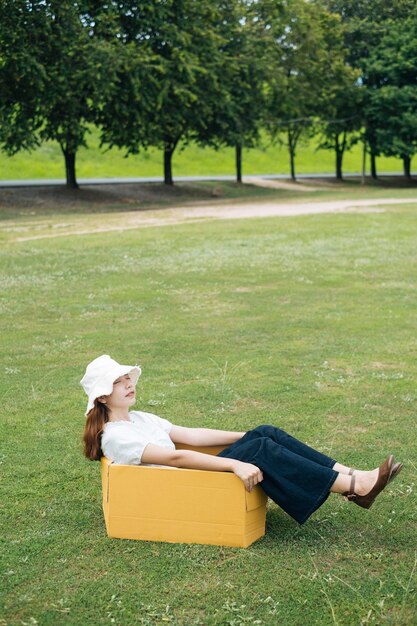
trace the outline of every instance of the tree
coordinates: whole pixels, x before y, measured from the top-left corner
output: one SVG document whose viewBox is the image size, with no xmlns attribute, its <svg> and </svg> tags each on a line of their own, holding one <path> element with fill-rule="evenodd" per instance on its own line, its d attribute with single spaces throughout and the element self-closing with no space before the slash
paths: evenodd
<svg viewBox="0 0 417 626">
<path fill-rule="evenodd" d="M 347 51 L 347 61 L 351 67 L 360 70 L 360 84 L 363 89 L 363 138 L 370 151 L 371 159 L 371 172 L 373 177 L 377 178 L 376 163 L 376 157 L 383 153 L 377 141 L 381 136 L 376 123 L 385 123 L 375 113 L 375 101 L 376 97 L 374 91 L 377 87 L 374 83 L 374 77 L 369 73 L 371 69 L 370 59 L 381 53 L 380 42 L 396 24 L 400 32 L 403 24 L 415 10 L 415 0 L 394 0 L 390 2 L 383 0 L 368 0 L 361 2 L 354 0 L 322 0 L 324 4 L 329 10 L 338 14 L 342 19 L 344 44 Z M 367 111 L 373 112 L 367 116 Z"/>
<path fill-rule="evenodd" d="M 112 93 L 113 100 L 121 96 L 122 102 L 112 122 L 112 106 L 103 108 L 100 118 L 103 141 L 126 149 L 126 154 L 133 154 L 150 145 L 162 148 L 164 163 L 164 182 L 173 185 L 172 166 L 172 157 L 179 143 L 195 138 L 205 120 L 209 117 L 214 95 L 218 92 L 218 75 L 215 70 L 220 52 L 219 44 L 220 38 L 216 31 L 219 21 L 220 3 L 203 0 L 196 2 L 192 0 L 160 0 L 149 4 L 132 2 L 116 3 L 113 10 L 117 13 L 121 42 L 130 49 L 127 56 L 130 60 Z M 132 75 L 127 68 L 136 68 Z"/>
<path fill-rule="evenodd" d="M 23 149 L 29 150 L 39 145 L 37 131 L 41 125 L 40 107 L 46 78 L 43 64 L 33 55 L 33 41 L 38 33 L 44 29 L 44 15 L 39 11 L 27 12 L 26 7 L 27 3 L 22 0 L 4 0 L 0 4 L 0 147 L 11 156 Z"/>
<path fill-rule="evenodd" d="M 358 84 L 358 72 L 347 66 L 342 55 L 335 58 L 334 67 L 324 79 L 325 85 L 324 97 L 319 116 L 322 138 L 318 148 L 333 150 L 335 154 L 335 164 L 336 178 L 341 181 L 343 177 L 342 167 L 344 153 L 360 140 L 360 132 L 363 122 L 363 118 L 360 112 L 363 99 L 363 91 Z"/>
<path fill-rule="evenodd" d="M 30 3 L 21 1 L 3 0 L 2 13 L 9 11 L 18 18 L 15 24 L 8 22 L 8 40 L 24 41 L 23 45 L 18 44 L 18 53 L 11 56 L 3 66 L 0 77 L 1 84 L 16 82 L 24 86 L 14 90 L 2 104 L 2 113 L 7 121 L 4 143 L 11 152 L 47 140 L 57 140 L 64 155 L 67 187 L 77 189 L 75 161 L 78 148 L 86 145 L 86 136 L 89 124 L 94 122 L 101 103 L 112 84 L 113 77 L 118 65 L 118 57 L 115 43 L 92 38 L 87 27 L 83 22 L 77 3 L 69 0 L 51 1 L 36 0 Z M 35 69 L 39 72 L 39 77 L 31 84 Z M 18 138 L 22 135 L 27 136 L 26 143 Z M 24 59 L 31 59 L 25 67 Z M 25 85 L 31 86 L 27 91 Z"/>
<path fill-rule="evenodd" d="M 334 65 L 340 66 L 339 47 L 334 44 L 335 39 L 333 33 L 338 27 L 339 19 L 324 9 L 317 3 L 308 3 L 301 0 L 294 0 L 287 3 L 285 14 L 285 25 L 283 29 L 282 18 L 273 24 L 272 29 L 273 35 L 281 52 L 275 71 L 271 76 L 267 84 L 269 100 L 266 124 L 274 141 L 280 140 L 281 134 L 285 133 L 290 159 L 291 176 L 295 181 L 295 159 L 297 147 L 301 138 L 313 134 L 317 118 L 322 111 L 329 85 L 337 74 Z"/>
<path fill-rule="evenodd" d="M 120 62 L 118 51 L 117 42 L 109 42 L 90 36 L 87 26 L 83 22 L 76 3 L 69 0 L 49 2 L 47 13 L 49 19 L 48 32 L 45 44 L 39 53 L 47 72 L 48 79 L 43 97 L 42 114 L 45 122 L 39 136 L 44 140 L 57 139 L 65 159 L 67 186 L 77 189 L 75 162 L 77 150 L 82 146 L 87 146 L 86 136 L 89 131 L 89 124 L 94 123 L 101 105 L 110 91 Z"/>
<path fill-rule="evenodd" d="M 405 177 L 411 178 L 411 160 L 417 148 L 417 7 L 405 20 L 391 22 L 386 33 L 381 39 L 379 43 L 372 51 L 368 59 L 367 68 L 368 79 L 371 86 L 367 109 L 367 115 L 376 129 L 376 135 L 378 146 L 382 153 L 388 156 L 398 156 L 403 160 Z"/>
<path fill-rule="evenodd" d="M 250 3 L 244 0 L 232 0 L 223 7 L 216 34 L 222 39 L 219 43 L 221 53 L 217 57 L 218 63 L 213 69 L 217 76 L 215 93 L 211 93 L 209 113 L 198 126 L 197 141 L 203 145 L 210 145 L 215 147 L 228 146 L 235 149 L 236 174 L 237 183 L 242 181 L 242 152 L 245 147 L 253 147 L 259 139 L 259 133 L 264 114 L 265 96 L 264 84 L 268 74 L 268 66 L 271 52 L 267 34 L 267 19 L 271 17 L 269 11 L 265 11 L 265 2 Z M 275 2 L 272 8 L 275 12 L 279 11 L 279 3 Z"/>
</svg>

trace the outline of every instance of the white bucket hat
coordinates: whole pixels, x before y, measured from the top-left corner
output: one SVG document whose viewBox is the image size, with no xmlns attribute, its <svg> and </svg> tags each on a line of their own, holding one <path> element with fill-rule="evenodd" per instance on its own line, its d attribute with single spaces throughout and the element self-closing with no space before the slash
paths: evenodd
<svg viewBox="0 0 417 626">
<path fill-rule="evenodd" d="M 94 360 L 87 366 L 85 374 L 80 383 L 88 396 L 88 403 L 85 415 L 93 408 L 95 399 L 103 395 L 110 395 L 113 390 L 113 384 L 115 380 L 121 376 L 128 374 L 135 386 L 141 374 L 141 369 L 138 365 L 134 366 L 124 365 L 119 364 L 108 355 L 102 355 Z"/>
</svg>

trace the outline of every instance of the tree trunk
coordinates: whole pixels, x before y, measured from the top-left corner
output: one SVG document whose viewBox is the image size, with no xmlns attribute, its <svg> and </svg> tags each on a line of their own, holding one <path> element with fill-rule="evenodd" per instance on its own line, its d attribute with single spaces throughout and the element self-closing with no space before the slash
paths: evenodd
<svg viewBox="0 0 417 626">
<path fill-rule="evenodd" d="M 364 185 L 366 181 L 366 164 L 367 146 L 366 137 L 363 141 L 362 160 L 362 161 L 361 184 Z"/>
<path fill-rule="evenodd" d="M 238 144 L 237 146 L 236 144 L 236 179 L 238 183 L 242 183 L 242 146 Z"/>
<path fill-rule="evenodd" d="M 343 155 L 340 150 L 337 150 L 336 155 L 336 176 L 337 180 L 343 180 L 342 171 L 342 167 Z"/>
<path fill-rule="evenodd" d="M 336 162 L 336 179 L 342 181 L 343 179 L 343 175 L 342 168 L 344 152 L 346 147 L 346 132 L 344 132 L 342 141 L 340 141 L 339 133 L 335 135 Z"/>
<path fill-rule="evenodd" d="M 291 176 L 292 180 L 296 181 L 295 168 L 295 157 L 294 152 L 292 148 L 290 148 L 290 160 L 291 172 Z"/>
<path fill-rule="evenodd" d="M 290 131 L 288 131 L 288 144 L 290 156 L 290 162 L 291 176 L 292 180 L 296 181 L 295 168 L 295 147 L 293 142 L 293 138 Z"/>
<path fill-rule="evenodd" d="M 76 178 L 75 162 L 76 154 L 75 152 L 72 152 L 67 149 L 62 149 L 65 158 L 66 180 L 66 184 L 67 188 L 74 189 L 78 189 L 79 187 Z"/>
<path fill-rule="evenodd" d="M 408 155 L 403 155 L 402 158 L 403 161 L 404 175 L 406 178 L 411 179 L 411 157 Z"/>
<path fill-rule="evenodd" d="M 372 178 L 376 180 L 377 178 L 376 158 L 376 156 L 374 152 L 371 147 L 371 155 L 370 153 L 371 161 L 371 174 Z"/>
<path fill-rule="evenodd" d="M 175 150 L 166 148 L 164 150 L 164 183 L 168 185 L 173 185 L 172 170 L 172 156 Z"/>
</svg>

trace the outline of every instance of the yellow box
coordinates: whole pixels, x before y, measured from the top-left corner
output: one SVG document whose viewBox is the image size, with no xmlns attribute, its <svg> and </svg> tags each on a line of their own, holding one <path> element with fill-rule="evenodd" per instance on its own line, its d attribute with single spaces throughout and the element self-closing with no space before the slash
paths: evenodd
<svg viewBox="0 0 417 626">
<path fill-rule="evenodd" d="M 248 493 L 242 480 L 232 472 L 226 472 L 140 465 L 116 465 L 104 456 L 101 460 L 101 471 L 103 495 L 102 503 L 107 533 L 109 537 L 141 540 L 220 545 L 236 547 L 247 547 L 265 534 L 265 528 L 267 496 L 258 484 Z M 226 446 L 194 447 L 177 444 L 177 449 L 191 449 L 208 454 L 218 454 Z"/>
</svg>

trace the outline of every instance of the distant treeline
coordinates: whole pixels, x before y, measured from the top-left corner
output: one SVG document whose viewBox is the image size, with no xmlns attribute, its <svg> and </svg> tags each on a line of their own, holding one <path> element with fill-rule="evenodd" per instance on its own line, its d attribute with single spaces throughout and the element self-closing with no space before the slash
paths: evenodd
<svg viewBox="0 0 417 626">
<path fill-rule="evenodd" d="M 237 179 L 242 176 L 242 150 L 256 145 L 262 132 L 267 132 L 272 141 L 287 143 L 292 178 L 295 178 L 295 157 L 301 137 L 318 136 L 320 148 L 334 150 L 336 177 L 342 178 L 343 155 L 355 142 L 363 142 L 363 159 L 370 154 L 372 176 L 376 177 L 376 157 L 382 155 L 402 158 L 405 176 L 410 176 L 410 164 L 417 147 L 417 6 L 415 0 L 308 0 L 171 0 L 137 1 L 0 0 L 0 148 L 10 156 L 21 150 L 31 150 L 47 140 L 58 141 L 65 159 L 67 185 L 76 188 L 76 156 L 78 148 L 86 144 L 89 123 L 95 124 L 100 131 L 100 147 L 118 147 L 133 155 L 154 145 L 163 151 L 164 182 L 172 184 L 172 157 L 178 144 L 190 141 L 217 148 L 229 146 L 235 148 Z"/>
</svg>

